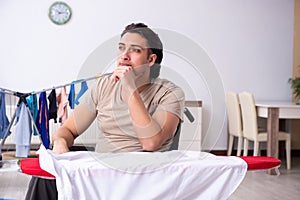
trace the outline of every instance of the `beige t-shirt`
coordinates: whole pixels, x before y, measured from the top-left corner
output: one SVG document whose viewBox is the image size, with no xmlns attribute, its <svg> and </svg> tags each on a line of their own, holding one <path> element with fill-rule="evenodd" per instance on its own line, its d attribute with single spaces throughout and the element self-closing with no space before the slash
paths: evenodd
<svg viewBox="0 0 300 200">
<path fill-rule="evenodd" d="M 75 119 L 75 123 L 78 133 L 82 133 L 92 122 L 96 117 L 101 134 L 99 134 L 96 145 L 96 152 L 124 152 L 143 151 L 142 147 L 134 131 L 130 115 L 127 104 L 120 99 L 121 87 L 120 80 L 115 84 L 112 75 L 99 78 L 99 79 L 94 87 L 85 93 L 78 107 L 73 111 Z M 184 94 L 181 88 L 180 88 L 168 80 L 156 78 L 145 90 L 143 90 L 140 94 L 149 113 L 151 115 L 158 110 L 164 110 L 173 113 L 183 120 Z M 164 143 L 158 151 L 168 151 L 172 142 L 172 138 Z"/>
</svg>

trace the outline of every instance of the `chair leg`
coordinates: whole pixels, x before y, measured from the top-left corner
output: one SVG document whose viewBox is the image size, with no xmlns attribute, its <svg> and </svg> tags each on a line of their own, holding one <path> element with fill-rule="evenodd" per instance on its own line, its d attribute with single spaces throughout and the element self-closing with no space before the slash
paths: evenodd
<svg viewBox="0 0 300 200">
<path fill-rule="evenodd" d="M 280 174 L 279 167 L 276 167 L 275 170 L 275 175 L 279 176 Z"/>
<path fill-rule="evenodd" d="M 243 139 L 240 135 L 238 138 L 238 143 L 237 156 L 240 156 L 241 154 L 242 147 Z"/>
<path fill-rule="evenodd" d="M 228 149 L 227 154 L 229 156 L 230 156 L 232 152 L 233 144 L 234 136 L 233 135 L 229 135 Z"/>
<path fill-rule="evenodd" d="M 289 137 L 289 139 L 285 141 L 286 147 L 286 155 L 287 169 L 290 170 L 291 168 L 291 140 Z"/>
<path fill-rule="evenodd" d="M 247 156 L 248 154 L 248 147 L 249 143 L 248 139 L 244 138 L 244 149 L 243 156 Z"/>
<path fill-rule="evenodd" d="M 254 141 L 254 151 L 253 156 L 258 156 L 259 150 L 259 142 L 258 141 Z"/>
</svg>

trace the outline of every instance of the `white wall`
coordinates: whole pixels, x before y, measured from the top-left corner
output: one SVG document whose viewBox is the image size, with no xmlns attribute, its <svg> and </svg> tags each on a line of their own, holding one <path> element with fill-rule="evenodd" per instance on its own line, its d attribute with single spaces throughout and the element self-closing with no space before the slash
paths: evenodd
<svg viewBox="0 0 300 200">
<path fill-rule="evenodd" d="M 142 21 L 154 28 L 161 34 L 166 47 L 165 58 L 163 65 L 162 76 L 166 76 L 182 86 L 186 91 L 188 99 L 203 99 L 203 149 L 225 149 L 227 144 L 227 127 L 225 119 L 224 92 L 230 90 L 238 92 L 246 90 L 254 93 L 256 99 L 290 100 L 291 96 L 291 90 L 287 82 L 292 73 L 292 56 L 294 4 L 294 0 L 253 0 L 249 1 L 239 0 L 192 0 L 188 1 L 176 0 L 159 0 L 145 1 L 131 0 L 121 1 L 115 0 L 107 1 L 85 0 L 77 1 L 65 0 L 71 7 L 73 11 L 73 17 L 68 24 L 61 26 L 54 25 L 48 18 L 48 9 L 54 0 L 0 0 L 0 87 L 23 92 L 35 91 L 70 82 L 80 77 L 94 76 L 96 73 L 113 68 L 114 53 L 111 49 L 116 49 L 114 43 L 125 25 L 131 22 Z"/>
</svg>

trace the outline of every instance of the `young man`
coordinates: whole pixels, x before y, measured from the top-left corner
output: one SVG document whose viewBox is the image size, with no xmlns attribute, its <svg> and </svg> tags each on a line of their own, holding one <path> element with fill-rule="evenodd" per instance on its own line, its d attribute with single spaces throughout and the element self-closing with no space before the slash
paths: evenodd
<svg viewBox="0 0 300 200">
<path fill-rule="evenodd" d="M 75 138 L 79 135 L 96 119 L 101 130 L 104 136 L 97 141 L 96 152 L 103 152 L 138 151 L 164 151 L 169 150 L 172 140 L 173 135 L 182 117 L 184 102 L 184 94 L 181 89 L 169 81 L 157 78 L 160 70 L 160 65 L 163 56 L 162 44 L 157 34 L 142 23 L 128 25 L 121 35 L 121 38 L 118 46 L 119 50 L 117 66 L 112 75 L 100 78 L 94 88 L 84 96 L 84 99 L 58 131 L 53 136 L 53 151 L 57 153 L 62 153 L 67 152 L 69 147 L 73 144 Z"/>
<path fill-rule="evenodd" d="M 96 118 L 99 128 L 104 135 L 98 139 L 96 146 L 96 152 L 122 152 L 145 151 L 169 151 L 178 125 L 183 118 L 184 96 L 183 90 L 168 80 L 158 78 L 160 71 L 160 66 L 163 56 L 163 47 L 158 35 L 145 25 L 141 23 L 128 25 L 122 33 L 118 47 L 119 51 L 118 55 L 117 66 L 112 75 L 101 77 L 90 91 L 85 93 L 81 100 L 80 104 L 74 109 L 70 116 L 53 136 L 53 151 L 58 154 L 68 152 L 76 137 L 84 132 Z M 26 198 L 27 199 L 57 199 L 55 180 L 45 180 L 38 178 L 32 178 Z"/>
</svg>

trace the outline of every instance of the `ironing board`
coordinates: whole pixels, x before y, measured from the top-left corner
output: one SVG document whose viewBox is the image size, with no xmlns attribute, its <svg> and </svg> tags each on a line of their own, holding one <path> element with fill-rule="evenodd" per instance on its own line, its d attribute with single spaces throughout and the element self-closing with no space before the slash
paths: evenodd
<svg viewBox="0 0 300 200">
<path fill-rule="evenodd" d="M 240 158 L 244 160 L 247 164 L 247 170 L 265 170 L 275 168 L 280 166 L 281 164 L 281 160 L 272 157 L 266 156 L 237 156 Z M 25 158 L 27 159 L 22 159 L 20 162 L 20 167 L 22 172 L 29 175 L 36 176 L 49 179 L 55 179 L 55 176 L 46 171 L 41 168 L 39 162 L 39 158 Z"/>
<path fill-rule="evenodd" d="M 236 157 L 222 157 L 202 152 L 176 151 L 162 152 L 107 153 L 101 154 L 93 152 L 70 152 L 60 155 L 56 155 L 51 151 L 41 148 L 38 152 L 40 157 L 33 162 L 38 163 L 41 169 L 52 175 L 50 178 L 55 178 L 58 192 L 58 199 L 110 199 L 114 200 L 127 199 L 163 199 L 167 198 L 172 199 L 227 199 L 235 190 L 242 181 L 247 170 L 247 165 L 244 160 Z M 26 171 L 26 162 L 33 161 L 33 159 L 23 159 L 21 162 L 21 168 L 22 172 L 32 175 L 39 175 Z M 40 174 L 44 177 L 48 174 Z"/>
<path fill-rule="evenodd" d="M 71 152 L 60 155 L 56 155 L 48 150 L 41 148 L 38 152 L 40 158 L 29 158 L 21 160 L 20 165 L 22 173 L 50 179 L 56 179 L 59 200 L 61 199 L 136 199 L 227 199 L 236 189 L 242 181 L 245 175 L 247 170 L 259 170 L 272 168 L 280 166 L 280 160 L 269 157 L 253 157 L 215 156 L 209 153 L 190 151 L 172 151 L 163 153 L 159 152 L 150 153 L 146 152 L 124 153 L 109 153 L 101 154 L 93 152 Z"/>
</svg>

